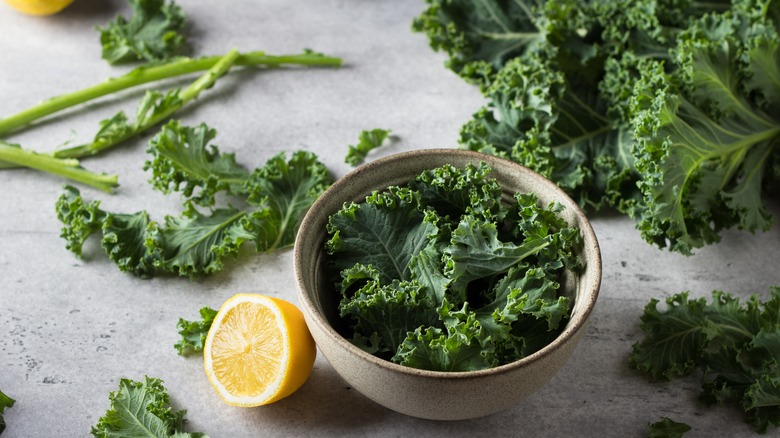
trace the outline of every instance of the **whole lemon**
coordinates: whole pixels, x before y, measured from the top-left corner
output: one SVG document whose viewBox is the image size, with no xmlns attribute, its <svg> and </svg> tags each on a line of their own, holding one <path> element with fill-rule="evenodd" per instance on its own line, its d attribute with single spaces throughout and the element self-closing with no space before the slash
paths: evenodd
<svg viewBox="0 0 780 438">
<path fill-rule="evenodd" d="M 31 15 L 49 15 L 54 14 L 60 11 L 70 4 L 74 0 L 5 0 L 5 2 L 20 12 Z"/>
</svg>

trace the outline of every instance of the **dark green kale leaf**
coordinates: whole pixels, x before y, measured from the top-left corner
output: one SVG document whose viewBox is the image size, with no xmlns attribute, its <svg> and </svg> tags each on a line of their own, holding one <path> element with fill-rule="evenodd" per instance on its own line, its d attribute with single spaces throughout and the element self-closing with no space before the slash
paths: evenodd
<svg viewBox="0 0 780 438">
<path fill-rule="evenodd" d="M 177 325 L 178 332 L 181 337 L 174 345 L 179 355 L 186 356 L 203 351 L 203 346 L 209 330 L 218 311 L 209 307 L 202 307 L 199 312 L 202 320 L 191 321 L 179 318 Z"/>
<path fill-rule="evenodd" d="M 382 129 L 374 129 L 372 130 L 362 131 L 359 136 L 359 142 L 355 145 L 349 145 L 348 153 L 345 158 L 345 162 L 353 166 L 357 166 L 363 163 L 367 155 L 370 151 L 379 147 L 387 140 L 391 131 Z"/>
<path fill-rule="evenodd" d="M 653 423 L 648 423 L 648 438 L 680 438 L 687 432 L 691 430 L 690 426 L 684 423 L 676 422 L 667 417 L 662 417 L 662 419 Z"/>
<path fill-rule="evenodd" d="M 769 300 L 762 302 L 754 295 L 744 303 L 728 294 L 715 291 L 709 304 L 704 298 L 690 300 L 686 292 L 667 297 L 665 310 L 657 309 L 659 302 L 654 299 L 645 307 L 641 327 L 645 335 L 643 340 L 635 344 L 630 359 L 631 366 L 646 374 L 652 379 L 668 379 L 689 375 L 696 369 L 703 371 L 701 400 L 707 405 L 735 401 L 741 404 L 747 420 L 761 433 L 766 432 L 770 426 L 780 426 L 780 337 L 780 287 L 772 287 Z"/>
<path fill-rule="evenodd" d="M 326 245 L 329 253 L 338 256 L 332 258 L 337 273 L 358 263 L 371 266 L 379 272 L 379 283 L 388 284 L 394 280 L 411 280 L 410 259 L 424 248 L 437 231 L 437 226 L 429 221 L 422 220 L 425 216 L 419 206 L 419 194 L 406 188 L 392 187 L 385 193 L 375 192 L 367 197 L 364 203 L 351 203 L 329 218 L 328 232 L 332 235 Z"/>
<path fill-rule="evenodd" d="M 397 281 L 387 285 L 382 285 L 373 278 L 351 296 L 344 295 L 339 306 L 340 317 L 350 319 L 354 332 L 353 343 L 373 354 L 380 353 L 395 353 L 409 333 L 419 328 L 435 325 L 438 321 L 434 308 L 434 304 L 429 298 L 424 288 L 415 282 Z"/>
<path fill-rule="evenodd" d="M 163 382 L 159 379 L 146 376 L 142 382 L 122 378 L 119 385 L 119 389 L 109 395 L 111 407 L 91 429 L 90 433 L 97 438 L 124 437 L 187 438 L 208 438 L 204 433 L 187 433 L 183 431 L 185 419 L 186 410 L 173 411 L 169 404 L 169 396 L 164 387 Z"/>
<path fill-rule="evenodd" d="M 447 67 L 472 82 L 488 81 L 492 74 L 500 69 L 507 60 L 520 54 L 531 44 L 545 38 L 537 23 L 539 5 L 531 5 L 524 2 L 503 2 L 499 1 L 473 2 L 467 0 L 453 1 L 425 0 L 429 7 L 413 22 L 413 30 L 426 33 L 432 48 L 437 51 L 445 51 L 449 57 Z"/>
<path fill-rule="evenodd" d="M 111 64 L 115 64 L 136 61 L 156 62 L 168 60 L 180 54 L 186 45 L 185 36 L 181 33 L 186 22 L 186 16 L 183 10 L 173 2 L 166 2 L 162 0 L 128 0 L 133 11 L 129 20 L 119 15 L 105 27 L 98 27 L 102 49 L 102 57 Z"/>
<path fill-rule="evenodd" d="M 13 406 L 15 402 L 15 400 L 9 397 L 0 390 L 0 433 L 4 432 L 6 425 L 3 416 L 4 410 Z"/>
<path fill-rule="evenodd" d="M 428 7 L 414 22 L 415 29 L 426 33 L 433 48 L 447 52 L 449 67 L 470 81 L 477 82 L 488 101 L 461 130 L 461 147 L 509 158 L 544 175 L 568 192 L 581 206 L 595 210 L 614 208 L 636 219 L 638 228 L 648 242 L 690 255 L 693 249 L 718 241 L 721 230 L 735 226 L 749 231 L 766 230 L 772 222 L 764 203 L 766 186 L 778 180 L 780 154 L 777 150 L 780 70 L 778 34 L 780 7 L 768 0 L 696 2 L 688 1 L 557 0 L 542 3 L 531 0 L 479 2 L 428 0 Z"/>
<path fill-rule="evenodd" d="M 534 255 L 550 244 L 550 240 L 544 239 L 525 240 L 521 245 L 499 240 L 496 223 L 479 221 L 472 216 L 466 215 L 459 223 L 457 228 L 453 231 L 450 244 L 444 250 L 445 275 L 452 279 L 451 292 L 465 300 L 469 283 L 476 280 L 505 273 L 512 267 L 520 263 L 525 259 Z"/>
</svg>

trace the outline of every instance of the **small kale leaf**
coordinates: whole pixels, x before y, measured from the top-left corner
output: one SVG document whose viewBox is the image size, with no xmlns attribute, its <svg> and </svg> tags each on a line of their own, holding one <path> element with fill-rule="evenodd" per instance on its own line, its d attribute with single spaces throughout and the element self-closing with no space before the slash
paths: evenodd
<svg viewBox="0 0 780 438">
<path fill-rule="evenodd" d="M 4 410 L 13 406 L 16 401 L 5 394 L 0 390 L 0 433 L 4 432 L 6 425 L 3 416 Z"/>
<path fill-rule="evenodd" d="M 345 162 L 353 166 L 357 166 L 363 163 L 367 155 L 370 151 L 379 147 L 389 138 L 390 130 L 381 129 L 377 128 L 377 129 L 362 131 L 359 135 L 359 142 L 355 145 L 350 145 L 347 154 L 345 158 Z"/>
<path fill-rule="evenodd" d="M 202 307 L 199 312 L 201 317 L 201 320 L 191 321 L 179 318 L 177 325 L 177 331 L 181 337 L 174 345 L 179 355 L 186 356 L 203 351 L 203 346 L 209 330 L 218 311 L 209 307 Z"/>
<path fill-rule="evenodd" d="M 187 433 L 183 431 L 185 410 L 173 411 L 169 404 L 169 397 L 160 379 L 146 376 L 142 382 L 121 378 L 118 391 L 112 392 L 109 396 L 111 407 L 99 420 L 97 424 L 91 428 L 91 434 L 98 438 L 121 437 L 135 437 L 139 436 L 161 438 L 209 438 L 203 433 Z"/>
<path fill-rule="evenodd" d="M 133 12 L 129 20 L 119 15 L 105 27 L 98 27 L 102 49 L 102 57 L 111 64 L 115 64 L 136 61 L 156 62 L 168 60 L 181 53 L 186 45 L 185 36 L 181 33 L 186 22 L 186 16 L 183 10 L 173 2 L 166 2 L 162 0 L 129 0 Z"/>
<path fill-rule="evenodd" d="M 674 421 L 667 417 L 662 417 L 659 421 L 652 423 L 648 423 L 648 438 L 681 438 L 686 433 L 691 430 L 691 427 L 687 424 Z"/>
</svg>

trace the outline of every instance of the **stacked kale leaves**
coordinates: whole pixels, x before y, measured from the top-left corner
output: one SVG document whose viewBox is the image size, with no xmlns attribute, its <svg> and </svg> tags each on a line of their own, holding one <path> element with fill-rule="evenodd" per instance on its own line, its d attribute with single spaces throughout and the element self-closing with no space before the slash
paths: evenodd
<svg viewBox="0 0 780 438">
<path fill-rule="evenodd" d="M 371 194 L 362 203 L 348 203 L 329 218 L 327 250 L 331 255 L 329 268 L 342 298 L 338 309 L 352 332 L 347 334 L 354 343 L 370 353 L 410 367 L 441 371 L 470 371 L 506 364 L 540 349 L 560 333 L 570 312 L 570 299 L 560 292 L 560 284 L 566 272 L 579 272 L 583 265 L 578 255 L 583 243 L 579 230 L 568 225 L 558 214 L 563 207 L 556 203 L 542 207 L 533 193 L 516 193 L 510 202 L 502 202 L 503 190 L 495 179 L 489 177 L 490 167 L 484 163 L 460 168 L 448 165 L 426 171 L 403 187 L 395 186 Z"/>
<path fill-rule="evenodd" d="M 771 217 L 766 208 L 768 187 L 780 181 L 780 36 L 780 4 L 770 0 L 746 0 L 701 2 L 660 0 L 595 0 L 509 1 L 427 0 L 428 9 L 414 21 L 414 29 L 426 33 L 433 48 L 448 53 L 448 67 L 480 88 L 488 101 L 461 130 L 462 147 L 506 157 L 540 172 L 565 190 L 583 206 L 592 210 L 613 208 L 633 217 L 646 241 L 685 254 L 719 240 L 720 231 L 734 226 L 753 232 L 771 227 Z"/>
</svg>

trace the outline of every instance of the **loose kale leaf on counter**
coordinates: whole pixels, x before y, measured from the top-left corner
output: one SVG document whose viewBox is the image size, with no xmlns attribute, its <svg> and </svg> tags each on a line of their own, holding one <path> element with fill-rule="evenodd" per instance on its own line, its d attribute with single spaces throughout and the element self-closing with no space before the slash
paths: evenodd
<svg viewBox="0 0 780 438">
<path fill-rule="evenodd" d="M 9 397 L 0 390 L 0 434 L 5 430 L 6 424 L 3 417 L 4 410 L 13 406 L 15 402 L 15 400 Z"/>
<path fill-rule="evenodd" d="M 250 173 L 238 165 L 231 154 L 223 154 L 209 143 L 215 132 L 203 124 L 193 128 L 171 120 L 151 142 L 149 152 L 153 157 L 144 167 L 152 172 L 151 185 L 164 193 L 180 191 L 185 199 L 183 212 L 178 216 L 166 216 L 162 223 L 151 220 L 147 212 L 125 213 L 108 212 L 100 208 L 99 201 L 85 202 L 76 188 L 67 186 L 57 203 L 57 215 L 64 226 L 61 234 L 66 240 L 68 249 L 80 257 L 84 242 L 93 234 L 101 233 L 101 246 L 120 269 L 141 277 L 150 277 L 158 273 L 167 272 L 195 278 L 221 271 L 225 257 L 237 255 L 241 246 L 251 241 L 259 253 L 292 246 L 300 221 L 310 206 L 332 181 L 327 169 L 312 153 L 300 151 L 293 153 L 289 159 L 280 154 L 268 160 L 264 166 Z M 244 197 L 245 208 L 215 206 L 215 196 L 220 193 Z"/>
<path fill-rule="evenodd" d="M 540 206 L 535 194 L 517 193 L 510 203 L 502 203 L 502 187 L 490 176 L 491 167 L 482 163 L 458 168 L 448 165 L 426 171 L 403 187 L 395 186 L 370 194 L 362 203 L 349 203 L 330 217 L 327 228 L 330 235 L 325 247 L 330 255 L 328 263 L 341 298 L 339 312 L 351 329 L 352 342 L 370 353 L 406 366 L 441 371 L 464 371 L 488 368 L 514 361 L 543 347 L 558 334 L 569 314 L 569 298 L 561 293 L 560 282 L 567 272 L 577 272 L 583 265 L 577 255 L 583 243 L 580 234 L 559 217 L 561 205 Z"/>
<path fill-rule="evenodd" d="M 703 298 L 693 299 L 685 292 L 667 297 L 665 309 L 658 310 L 659 300 L 653 299 L 645 307 L 641 325 L 645 338 L 634 345 L 630 365 L 654 380 L 666 380 L 689 375 L 696 370 L 703 372 L 701 401 L 708 405 L 732 401 L 740 404 L 748 421 L 762 434 L 771 426 L 780 426 L 780 287 L 772 287 L 768 301 L 761 302 L 755 294 L 743 303 L 731 295 L 720 291 L 713 292 L 709 303 Z"/>
<path fill-rule="evenodd" d="M 111 64 L 115 64 L 136 61 L 154 62 L 167 60 L 181 54 L 186 44 L 186 39 L 182 31 L 186 21 L 186 15 L 182 9 L 173 2 L 166 2 L 162 0 L 129 0 L 133 15 L 128 19 L 122 16 L 118 16 L 104 27 L 98 27 L 102 49 L 102 57 Z"/>
<path fill-rule="evenodd" d="M 218 311 L 209 307 L 202 307 L 199 312 L 202 320 L 191 321 L 179 318 L 177 325 L 178 332 L 181 337 L 174 345 L 179 355 L 186 356 L 203 351 L 203 346 L 209 330 Z"/>
<path fill-rule="evenodd" d="M 208 438 L 204 433 L 187 433 L 183 431 L 184 427 L 186 410 L 173 411 L 169 403 L 169 396 L 160 379 L 146 376 L 143 381 L 138 381 L 122 378 L 119 384 L 119 389 L 109 395 L 110 408 L 91 429 L 91 434 L 98 438 L 151 436 L 161 438 Z"/>
</svg>

